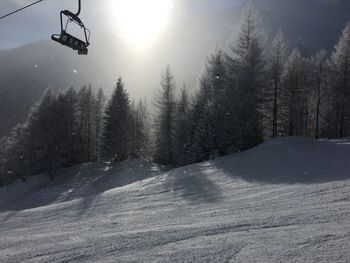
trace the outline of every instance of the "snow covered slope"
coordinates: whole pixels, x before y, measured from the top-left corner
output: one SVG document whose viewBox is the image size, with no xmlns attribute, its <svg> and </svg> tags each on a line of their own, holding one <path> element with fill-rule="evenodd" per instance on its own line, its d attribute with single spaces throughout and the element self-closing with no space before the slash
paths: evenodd
<svg viewBox="0 0 350 263">
<path fill-rule="evenodd" d="M 62 177 L 53 185 L 42 177 L 35 178 L 24 184 L 20 183 L 0 190 L 0 262 L 239 262 L 350 262 L 350 140 L 314 142 L 304 138 L 287 138 L 268 142 L 252 150 L 212 161 L 180 168 L 166 173 L 160 173 L 153 166 L 138 162 L 126 163 L 107 172 L 102 165 L 92 164 L 58 172 Z M 126 185 L 126 183 L 152 176 L 152 177 Z M 125 174 L 129 179 L 121 180 Z"/>
</svg>

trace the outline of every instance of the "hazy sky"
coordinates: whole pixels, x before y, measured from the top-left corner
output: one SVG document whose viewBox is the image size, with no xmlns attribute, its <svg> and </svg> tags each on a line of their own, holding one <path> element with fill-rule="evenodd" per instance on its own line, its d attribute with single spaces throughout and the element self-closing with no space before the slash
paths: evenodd
<svg viewBox="0 0 350 263">
<path fill-rule="evenodd" d="M 221 48 L 227 45 L 220 37 L 230 35 L 224 24 L 214 23 L 219 19 L 215 16 L 216 10 L 228 8 L 244 0 L 82 0 L 82 9 L 80 17 L 92 33 L 88 56 L 78 57 L 74 52 L 51 41 L 58 53 L 62 51 L 72 56 L 71 67 L 74 78 L 83 83 L 91 83 L 97 87 L 102 86 L 109 93 L 120 74 L 123 78 L 131 97 L 136 98 L 142 96 L 153 96 L 154 90 L 158 89 L 161 73 L 167 65 L 170 65 L 179 87 L 185 83 L 190 89 L 198 87 L 198 79 L 205 66 L 206 59 L 216 48 L 219 43 Z M 45 0 L 39 4 L 0 21 L 0 49 L 7 49 L 42 40 L 49 40 L 52 33 L 59 33 L 59 12 L 66 9 L 76 12 L 78 0 Z M 124 16 L 125 31 L 134 30 L 139 24 L 156 26 L 158 19 L 153 20 L 153 15 L 147 17 L 151 20 L 132 25 L 139 16 L 143 16 L 153 12 L 146 4 L 153 6 L 157 3 L 162 4 L 167 1 L 171 9 L 166 16 L 166 22 L 159 33 L 156 29 L 148 31 L 153 34 L 155 30 L 158 35 L 148 45 L 142 44 L 145 40 L 139 41 L 138 36 L 131 35 L 132 42 L 141 42 L 141 47 L 136 47 L 122 37 L 117 25 L 119 17 Z M 24 5 L 34 2 L 36 0 L 0 0 L 0 16 Z M 130 7 L 130 3 L 137 3 L 131 6 L 136 12 L 128 10 L 129 14 L 122 14 L 119 5 L 124 3 Z M 34 54 L 33 65 L 37 64 L 35 57 L 41 54 Z"/>
<path fill-rule="evenodd" d="M 52 33 L 58 32 L 59 27 L 59 11 L 63 9 L 76 10 L 77 6 L 77 0 L 45 0 L 39 4 L 5 19 L 0 20 L 0 34 L 2 35 L 0 43 L 0 48 L 11 48 L 22 44 L 49 38 Z M 112 13 L 110 9 L 110 2 L 125 1 L 129 0 L 82 0 L 83 7 L 81 17 L 90 28 L 94 31 L 108 31 L 113 30 L 113 25 L 110 25 L 110 18 Z M 214 8 L 224 8 L 242 0 L 171 0 L 174 9 L 171 15 L 171 22 L 176 24 L 176 20 L 186 15 L 196 15 L 196 13 L 209 11 Z M 1 0 L 0 7 L 0 16 L 22 6 L 33 2 L 36 0 Z"/>
</svg>

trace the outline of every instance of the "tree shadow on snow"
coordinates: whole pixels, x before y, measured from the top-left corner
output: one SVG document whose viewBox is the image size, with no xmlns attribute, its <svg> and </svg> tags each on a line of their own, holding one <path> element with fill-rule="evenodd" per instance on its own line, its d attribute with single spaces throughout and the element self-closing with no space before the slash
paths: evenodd
<svg viewBox="0 0 350 263">
<path fill-rule="evenodd" d="M 19 182 L 6 188 L 0 188 L 0 197 L 4 197 L 0 202 L 0 211 L 4 212 L 9 211 L 15 211 L 34 208 L 47 205 L 78 199 L 82 199 L 80 206 L 80 215 L 84 215 L 91 204 L 96 202 L 101 193 L 122 186 L 157 175 L 159 172 L 154 165 L 146 162 L 135 160 L 131 160 L 123 163 L 115 164 L 112 168 L 104 163 L 91 163 L 80 165 L 66 169 L 59 170 L 54 173 L 55 179 L 52 183 L 47 176 L 43 175 L 36 176 L 31 178 L 24 183 Z"/>
<path fill-rule="evenodd" d="M 194 204 L 201 203 L 214 203 L 218 202 L 223 199 L 222 189 L 206 175 L 204 169 L 202 169 L 200 165 L 194 165 L 177 169 L 169 173 L 166 178 L 166 182 L 164 184 L 165 189 L 172 192 L 175 197 L 182 198 L 189 202 Z"/>
</svg>

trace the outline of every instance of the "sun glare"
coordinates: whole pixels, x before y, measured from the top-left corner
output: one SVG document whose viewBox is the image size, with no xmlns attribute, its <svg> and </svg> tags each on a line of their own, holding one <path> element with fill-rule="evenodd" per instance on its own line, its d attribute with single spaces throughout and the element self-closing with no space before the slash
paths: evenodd
<svg viewBox="0 0 350 263">
<path fill-rule="evenodd" d="M 171 7 L 171 3 L 170 0 L 120 0 L 114 1 L 114 5 L 113 9 L 116 20 L 119 35 L 129 42 L 132 45 L 138 47 L 145 47 L 154 41 L 165 28 L 169 19 Z"/>
</svg>

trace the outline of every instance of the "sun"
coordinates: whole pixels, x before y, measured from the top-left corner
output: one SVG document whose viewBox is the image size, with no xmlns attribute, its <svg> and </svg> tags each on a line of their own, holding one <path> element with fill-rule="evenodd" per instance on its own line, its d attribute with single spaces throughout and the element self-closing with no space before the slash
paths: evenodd
<svg viewBox="0 0 350 263">
<path fill-rule="evenodd" d="M 118 34 L 132 45 L 136 47 L 145 47 L 152 43 L 166 27 L 169 20 L 170 14 L 172 7 L 170 0 L 118 0 L 112 2 L 115 20 L 117 26 Z"/>
</svg>

